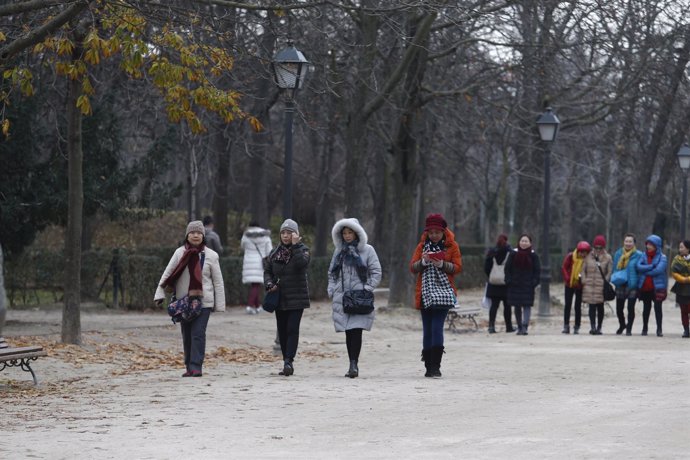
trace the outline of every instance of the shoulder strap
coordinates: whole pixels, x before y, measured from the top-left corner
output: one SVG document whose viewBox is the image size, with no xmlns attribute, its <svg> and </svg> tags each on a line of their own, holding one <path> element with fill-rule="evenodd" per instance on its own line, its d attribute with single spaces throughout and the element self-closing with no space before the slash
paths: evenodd
<svg viewBox="0 0 690 460">
<path fill-rule="evenodd" d="M 253 245 L 254 245 L 261 258 L 263 259 L 263 256 L 258 246 L 254 240 L 251 240 Z"/>
</svg>

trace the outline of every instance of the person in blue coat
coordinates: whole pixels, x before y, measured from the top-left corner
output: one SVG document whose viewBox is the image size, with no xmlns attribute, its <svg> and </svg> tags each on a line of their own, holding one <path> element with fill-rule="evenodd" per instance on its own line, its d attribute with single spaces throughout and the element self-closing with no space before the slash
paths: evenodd
<svg viewBox="0 0 690 460">
<path fill-rule="evenodd" d="M 613 262 L 613 273 L 610 281 L 616 286 L 616 311 L 619 322 L 619 328 L 616 332 L 619 336 L 625 331 L 627 336 L 631 335 L 632 326 L 635 318 L 635 306 L 637 298 L 639 276 L 636 267 L 638 261 L 642 254 L 636 247 L 636 238 L 634 234 L 627 232 L 624 236 L 623 246 L 615 252 Z M 626 323 L 625 312 L 625 306 L 627 300 L 628 319 Z"/>
<path fill-rule="evenodd" d="M 667 291 L 668 276 L 667 271 L 667 259 L 663 252 L 662 240 L 659 236 L 652 234 L 645 240 L 646 251 L 638 260 L 636 267 L 639 277 L 638 283 L 639 297 L 643 304 L 643 327 L 641 335 L 646 336 L 648 331 L 648 323 L 653 303 L 657 327 L 656 333 L 658 337 L 662 337 L 662 321 L 663 317 L 662 308 L 663 301 L 666 297 Z"/>
</svg>

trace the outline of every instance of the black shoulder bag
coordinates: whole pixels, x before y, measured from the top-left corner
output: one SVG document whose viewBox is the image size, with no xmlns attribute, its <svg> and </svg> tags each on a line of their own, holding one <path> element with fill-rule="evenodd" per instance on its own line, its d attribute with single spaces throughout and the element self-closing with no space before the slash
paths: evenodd
<svg viewBox="0 0 690 460">
<path fill-rule="evenodd" d="M 600 266 L 600 263 L 597 259 L 597 266 L 604 282 L 604 287 L 603 296 L 605 301 L 610 301 L 615 299 L 616 295 L 615 290 L 609 281 L 607 281 Z"/>
<path fill-rule="evenodd" d="M 344 263 L 341 269 L 341 283 L 343 287 L 343 295 L 342 299 L 343 311 L 347 314 L 362 314 L 360 315 L 368 314 L 374 311 L 374 296 L 373 292 L 363 289 L 353 290 L 351 289 L 347 291 L 344 290 L 344 276 L 343 272 L 345 268 Z"/>
</svg>

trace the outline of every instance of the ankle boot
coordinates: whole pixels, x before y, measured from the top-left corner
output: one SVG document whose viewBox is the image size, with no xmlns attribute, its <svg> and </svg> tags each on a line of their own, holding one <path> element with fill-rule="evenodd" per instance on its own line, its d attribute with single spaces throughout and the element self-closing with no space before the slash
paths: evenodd
<svg viewBox="0 0 690 460">
<path fill-rule="evenodd" d="M 646 322 L 643 326 L 643 328 L 641 334 L 643 336 L 647 336 L 648 334 L 648 326 Z"/>
<path fill-rule="evenodd" d="M 570 333 L 570 329 L 568 324 L 564 325 L 562 332 L 564 334 L 568 334 Z"/>
<path fill-rule="evenodd" d="M 660 327 L 658 327 L 656 331 L 657 338 L 658 337 L 663 337 L 662 328 Z"/>
<path fill-rule="evenodd" d="M 522 335 L 528 335 L 528 330 L 529 324 L 527 323 L 522 325 L 522 331 L 523 331 Z"/>
<path fill-rule="evenodd" d="M 279 375 L 289 376 L 293 375 L 294 371 L 294 368 L 291 359 L 286 359 L 284 362 L 284 366 L 282 371 L 278 373 L 280 374 Z"/>
<path fill-rule="evenodd" d="M 683 332 L 682 338 L 690 338 L 690 328 L 688 326 L 684 326 L 684 334 Z"/>
<path fill-rule="evenodd" d="M 356 360 L 350 360 L 350 366 L 348 371 L 345 375 L 345 377 L 354 378 L 358 377 L 358 361 Z"/>
<path fill-rule="evenodd" d="M 430 368 L 431 364 L 431 350 L 429 349 L 423 349 L 422 352 L 422 356 L 421 361 L 423 361 L 425 366 L 426 371 L 425 373 L 425 377 L 432 377 Z"/>
<path fill-rule="evenodd" d="M 616 332 L 617 335 L 621 335 L 626 329 L 626 325 L 624 324 L 620 324 L 620 326 L 618 330 Z"/>
<path fill-rule="evenodd" d="M 489 323 L 488 332 L 489 333 L 491 334 L 496 333 L 495 327 L 495 323 Z"/>
<path fill-rule="evenodd" d="M 579 335 L 579 331 L 580 327 L 579 326 L 575 326 L 573 332 L 574 335 Z"/>
</svg>

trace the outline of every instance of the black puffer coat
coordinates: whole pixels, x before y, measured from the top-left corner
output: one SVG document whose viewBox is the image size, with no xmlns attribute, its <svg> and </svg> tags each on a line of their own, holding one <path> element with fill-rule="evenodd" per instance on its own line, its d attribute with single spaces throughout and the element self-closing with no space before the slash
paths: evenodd
<svg viewBox="0 0 690 460">
<path fill-rule="evenodd" d="M 510 244 L 502 247 L 498 247 L 490 248 L 485 259 L 484 270 L 487 277 L 489 277 L 494 263 L 494 258 L 496 259 L 496 263 L 500 265 L 503 264 L 508 254 L 511 249 Z M 488 298 L 506 300 L 507 288 L 505 285 L 495 285 L 488 282 L 486 295 Z"/>
<path fill-rule="evenodd" d="M 535 289 L 539 283 L 540 277 L 540 261 L 538 255 L 532 250 L 530 254 L 532 261 L 532 267 L 529 269 L 520 268 L 514 265 L 514 259 L 516 254 L 516 250 L 511 250 L 506 261 L 505 272 L 505 276 L 507 288 L 507 303 L 512 306 L 518 306 L 522 307 L 534 305 Z"/>
<path fill-rule="evenodd" d="M 292 254 L 287 264 L 280 263 L 273 260 L 276 252 L 280 246 L 272 251 L 264 263 L 264 285 L 267 287 L 278 283 L 280 292 L 280 301 L 277 309 L 282 310 L 296 310 L 310 307 L 307 273 L 307 269 L 310 261 L 310 255 L 309 248 L 300 242 L 296 244 L 287 246 L 290 250 Z"/>
</svg>

